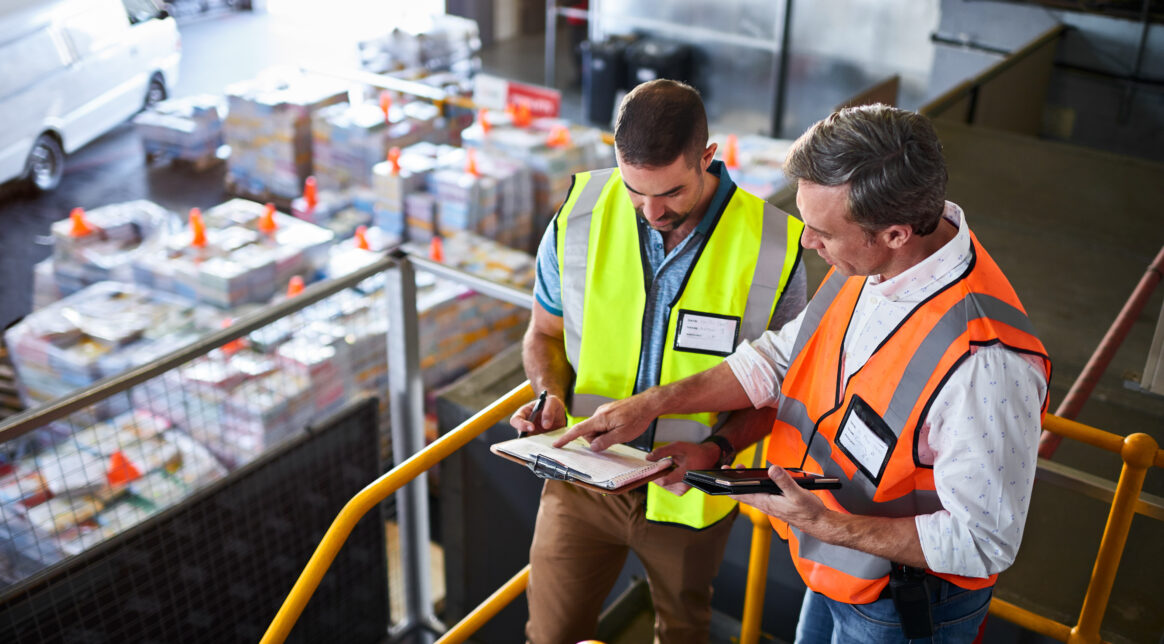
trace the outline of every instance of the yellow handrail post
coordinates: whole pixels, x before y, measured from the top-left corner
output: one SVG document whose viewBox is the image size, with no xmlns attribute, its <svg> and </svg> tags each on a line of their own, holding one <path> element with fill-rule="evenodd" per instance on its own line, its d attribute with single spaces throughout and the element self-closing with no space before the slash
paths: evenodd
<svg viewBox="0 0 1164 644">
<path fill-rule="evenodd" d="M 740 639 L 740 644 L 757 644 L 760 634 L 771 542 L 772 527 L 766 515 L 752 506 L 741 505 L 741 509 L 752 522 L 753 526 Z"/>
<path fill-rule="evenodd" d="M 1087 591 L 1078 623 L 1071 631 L 1067 642 L 1093 644 L 1100 642 L 1099 628 L 1108 603 L 1118 567 L 1127 539 L 1137 500 L 1145 478 L 1147 468 L 1152 466 L 1157 457 L 1158 444 L 1150 435 L 1137 433 L 1125 437 L 1120 453 L 1124 462 Z"/>
<path fill-rule="evenodd" d="M 347 503 L 329 528 L 293 587 L 261 640 L 261 644 L 281 644 L 286 638 L 338 552 L 357 523 L 368 511 L 385 498 L 470 441 L 496 423 L 506 419 L 515 410 L 530 399 L 533 393 L 530 384 L 526 381 L 452 431 L 446 434 L 367 486 Z"/>
<path fill-rule="evenodd" d="M 531 565 L 527 564 L 522 570 L 496 591 L 480 605 L 463 618 L 460 622 L 446 632 L 441 638 L 437 640 L 436 644 L 459 644 L 465 641 L 511 602 L 527 588 Z"/>
<path fill-rule="evenodd" d="M 989 611 L 990 615 L 995 616 L 1037 633 L 1053 638 L 1059 641 L 1066 642 L 1070 636 L 1070 627 L 1047 617 L 1038 614 L 995 596 L 991 600 Z"/>
</svg>

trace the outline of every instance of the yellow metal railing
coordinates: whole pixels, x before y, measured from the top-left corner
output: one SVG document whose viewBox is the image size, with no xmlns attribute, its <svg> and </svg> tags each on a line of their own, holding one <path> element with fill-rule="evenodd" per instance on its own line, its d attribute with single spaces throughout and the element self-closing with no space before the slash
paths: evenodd
<svg viewBox="0 0 1164 644">
<path fill-rule="evenodd" d="M 528 563 L 521 571 L 507 582 L 457 624 L 451 628 L 435 644 L 459 644 L 465 641 L 494 616 L 526 590 L 529 578 L 530 567 Z"/>
<path fill-rule="evenodd" d="M 1148 467 L 1164 467 L 1164 453 L 1153 438 L 1141 432 L 1124 437 L 1050 414 L 1044 421 L 1044 430 L 1119 454 L 1124 462 L 1077 625 L 1069 626 L 997 598 L 991 601 L 990 613 L 1027 629 L 1072 644 L 1097 644 L 1102 642 L 1099 631 Z M 346 505 L 330 527 L 262 639 L 262 644 L 277 644 L 284 641 L 342 545 L 360 518 L 379 502 L 496 423 L 503 420 L 534 395 L 527 381 L 365 488 Z M 748 506 L 740 506 L 753 525 L 740 644 L 755 644 L 759 641 L 772 532 L 766 514 Z M 439 639 L 438 644 L 462 643 L 524 591 L 529 583 L 528 565 Z"/>
<path fill-rule="evenodd" d="M 1124 462 L 1077 624 L 1072 627 L 999 599 L 992 600 L 990 613 L 1028 629 L 1071 644 L 1096 644 L 1102 641 L 1099 631 L 1107 606 L 1135 511 L 1136 502 L 1139 497 L 1148 468 L 1164 466 L 1164 453 L 1153 438 L 1147 434 L 1137 433 L 1124 437 L 1057 416 L 1047 415 L 1043 428 L 1065 438 L 1071 438 L 1120 455 Z"/>
<path fill-rule="evenodd" d="M 360 519 L 380 502 L 498 422 L 506 419 L 534 395 L 528 381 L 514 389 L 455 429 L 432 443 L 363 489 L 346 504 L 327 531 L 261 640 L 261 644 L 281 644 L 286 638 L 342 546 Z"/>
<path fill-rule="evenodd" d="M 762 614 L 765 594 L 772 533 L 772 527 L 767 515 L 753 507 L 741 504 L 740 509 L 751 521 L 753 526 L 740 639 L 741 644 L 754 644 L 758 642 L 761 630 Z"/>
</svg>

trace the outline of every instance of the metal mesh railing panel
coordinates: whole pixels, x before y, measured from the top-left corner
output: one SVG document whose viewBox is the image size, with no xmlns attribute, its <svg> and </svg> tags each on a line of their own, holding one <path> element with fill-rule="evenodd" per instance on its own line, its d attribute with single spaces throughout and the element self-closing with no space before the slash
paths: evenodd
<svg viewBox="0 0 1164 644">
<path fill-rule="evenodd" d="M 41 571 L 25 585 L 0 597 L 0 642 L 256 642 L 332 520 L 347 501 L 378 475 L 376 400 L 364 399 L 188 498 L 184 503 L 155 515 L 84 553 Z M 375 509 L 357 525 L 293 632 L 290 641 L 379 641 L 387 631 L 388 596 L 383 517 Z"/>
</svg>

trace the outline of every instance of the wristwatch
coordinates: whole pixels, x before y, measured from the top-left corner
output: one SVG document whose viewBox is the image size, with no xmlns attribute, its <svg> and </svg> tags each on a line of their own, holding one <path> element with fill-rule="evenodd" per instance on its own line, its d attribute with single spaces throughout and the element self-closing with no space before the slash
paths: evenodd
<svg viewBox="0 0 1164 644">
<path fill-rule="evenodd" d="M 730 442 L 724 436 L 713 434 L 703 440 L 700 444 L 707 443 L 714 443 L 719 447 L 721 452 L 716 464 L 717 468 L 732 463 L 735 456 L 735 450 Z"/>
</svg>

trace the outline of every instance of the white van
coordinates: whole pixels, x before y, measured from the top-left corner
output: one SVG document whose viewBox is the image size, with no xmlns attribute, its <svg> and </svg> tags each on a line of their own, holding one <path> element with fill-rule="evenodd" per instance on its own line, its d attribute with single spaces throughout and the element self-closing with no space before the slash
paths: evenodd
<svg viewBox="0 0 1164 644">
<path fill-rule="evenodd" d="M 163 99 L 177 80 L 181 45 L 175 21 L 150 0 L 0 0 L 0 182 L 22 178 L 44 192 L 57 186 L 63 172 L 65 155 L 88 143 L 148 105 Z"/>
</svg>

